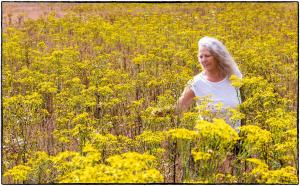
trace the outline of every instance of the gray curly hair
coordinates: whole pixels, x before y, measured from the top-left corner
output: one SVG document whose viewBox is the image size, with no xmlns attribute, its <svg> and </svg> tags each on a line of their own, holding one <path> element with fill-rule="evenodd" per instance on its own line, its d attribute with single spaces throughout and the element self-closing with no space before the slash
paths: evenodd
<svg viewBox="0 0 300 186">
<path fill-rule="evenodd" d="M 230 75 L 235 75 L 240 78 L 242 78 L 242 74 L 239 69 L 236 63 L 226 48 L 220 41 L 216 39 L 211 37 L 206 36 L 202 38 L 201 38 L 198 43 L 198 48 L 203 47 L 207 48 L 212 55 L 217 59 L 221 71 L 222 71 L 227 75 L 232 76 Z"/>
</svg>

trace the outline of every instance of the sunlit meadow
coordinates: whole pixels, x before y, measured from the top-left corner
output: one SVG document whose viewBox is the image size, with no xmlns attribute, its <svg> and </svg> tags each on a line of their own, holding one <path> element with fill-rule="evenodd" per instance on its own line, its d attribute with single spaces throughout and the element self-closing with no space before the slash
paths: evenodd
<svg viewBox="0 0 300 186">
<path fill-rule="evenodd" d="M 2 31 L 2 184 L 96 183 L 211 183 L 298 184 L 297 115 L 298 97 L 298 2 L 276 3 L 224 3 L 195 3 L 70 3 L 61 10 L 65 13 L 59 16 L 56 7 L 60 4 L 50 3 L 53 11 L 41 15 L 36 19 L 29 19 L 26 14 L 18 14 L 18 20 L 12 22 L 13 13 L 3 15 L 5 26 Z M 238 133 L 216 114 L 205 109 L 208 100 L 197 106 L 193 105 L 187 112 L 180 115 L 174 114 L 174 106 L 186 84 L 194 76 L 202 70 L 197 60 L 197 41 L 204 36 L 211 36 L 219 39 L 225 44 L 239 66 L 244 76 L 242 80 L 232 77 L 232 84 L 242 90 L 243 102 L 238 109 L 232 109 L 227 113 L 232 120 L 242 120 L 243 124 Z M 199 115 L 206 116 L 210 121 L 199 120 Z M 238 146 L 240 152 L 234 153 Z"/>
</svg>

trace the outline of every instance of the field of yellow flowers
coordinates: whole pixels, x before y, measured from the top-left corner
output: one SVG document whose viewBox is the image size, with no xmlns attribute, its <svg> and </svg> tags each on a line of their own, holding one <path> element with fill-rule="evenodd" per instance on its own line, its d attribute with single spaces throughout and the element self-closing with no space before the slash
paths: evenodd
<svg viewBox="0 0 300 186">
<path fill-rule="evenodd" d="M 19 19 L 23 22 L 6 24 L 2 34 L 2 184 L 98 183 L 183 183 L 298 184 L 298 140 L 297 136 L 298 76 L 298 2 L 274 3 L 239 3 L 195 2 L 190 3 L 68 3 L 68 8 L 64 9 L 64 15 L 59 17 L 55 11 L 42 15 L 37 19 Z M 244 75 L 243 80 L 232 78 L 233 85 L 242 88 L 244 100 L 238 109 L 229 111 L 230 120 L 242 120 L 243 124 L 238 133 L 215 114 L 211 113 L 205 109 L 208 100 L 197 106 L 193 105 L 188 111 L 177 116 L 172 109 L 188 81 L 202 70 L 197 60 L 197 41 L 204 36 L 211 36 L 220 39 L 232 54 Z M 199 114 L 212 120 L 207 121 L 199 120 Z"/>
</svg>

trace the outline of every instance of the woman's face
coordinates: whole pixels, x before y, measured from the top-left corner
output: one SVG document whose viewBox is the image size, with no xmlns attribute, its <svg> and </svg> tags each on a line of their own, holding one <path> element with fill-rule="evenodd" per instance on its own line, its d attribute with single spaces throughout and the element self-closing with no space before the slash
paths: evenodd
<svg viewBox="0 0 300 186">
<path fill-rule="evenodd" d="M 200 63 L 204 69 L 204 70 L 209 71 L 210 71 L 214 70 L 218 68 L 218 63 L 214 56 L 210 53 L 208 49 L 204 47 L 200 47 L 198 57 L 198 59 Z"/>
</svg>

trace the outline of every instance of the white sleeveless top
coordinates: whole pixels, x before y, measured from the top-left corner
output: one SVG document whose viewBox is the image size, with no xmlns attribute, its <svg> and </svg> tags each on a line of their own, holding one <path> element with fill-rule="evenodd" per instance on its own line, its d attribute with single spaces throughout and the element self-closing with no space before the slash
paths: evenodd
<svg viewBox="0 0 300 186">
<path fill-rule="evenodd" d="M 220 102 L 222 103 L 222 107 L 224 111 L 228 108 L 236 108 L 241 102 L 240 94 L 239 89 L 236 88 L 232 86 L 228 76 L 227 76 L 222 80 L 218 82 L 212 82 L 208 80 L 204 77 L 204 72 L 201 72 L 201 73 L 195 76 L 193 80 L 189 83 L 191 90 L 194 92 L 195 96 L 199 97 L 200 101 L 197 101 L 197 105 L 199 105 L 202 97 L 208 97 L 210 98 L 212 102 L 210 106 L 214 107 L 214 106 Z M 240 125 L 240 122 L 237 123 L 233 125 L 236 125 L 232 128 L 235 128 Z M 229 123 L 229 118 L 223 118 Z"/>
<path fill-rule="evenodd" d="M 226 77 L 222 80 L 218 82 L 212 82 L 207 80 L 204 76 L 203 72 L 199 73 L 201 74 L 196 75 L 191 83 L 191 88 L 197 97 L 211 96 L 214 105 L 215 105 L 220 102 L 222 102 L 224 108 L 228 108 L 230 107 L 232 108 L 237 107 L 238 104 L 240 104 L 240 100 L 239 95 L 236 88 L 232 86 L 230 81 L 228 77 Z"/>
</svg>

